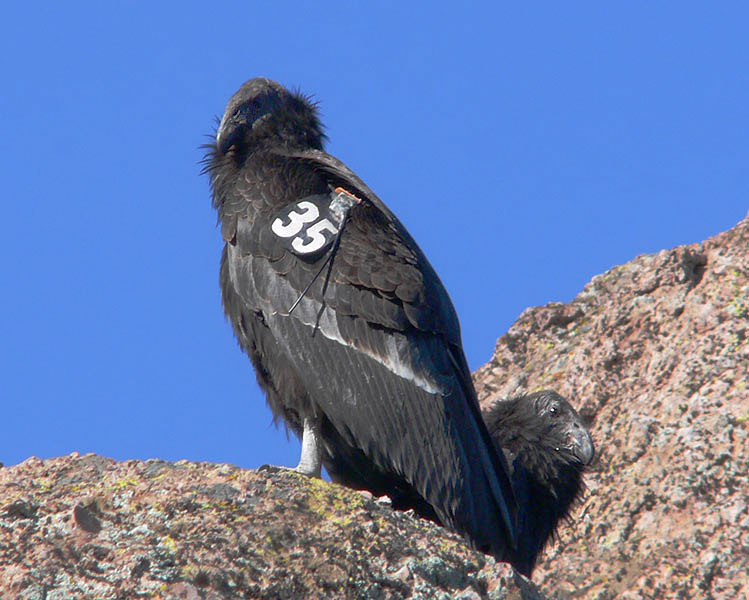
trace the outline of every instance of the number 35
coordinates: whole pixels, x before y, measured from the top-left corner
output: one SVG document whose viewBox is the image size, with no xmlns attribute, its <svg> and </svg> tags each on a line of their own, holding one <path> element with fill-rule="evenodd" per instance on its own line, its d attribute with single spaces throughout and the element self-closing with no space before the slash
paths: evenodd
<svg viewBox="0 0 749 600">
<path fill-rule="evenodd" d="M 291 211 L 287 214 L 289 222 L 285 224 L 281 218 L 275 219 L 271 226 L 272 232 L 278 236 L 284 238 L 294 237 L 291 243 L 293 250 L 301 254 L 307 254 L 315 252 L 324 247 L 339 231 L 327 217 L 317 220 L 320 215 L 316 205 L 308 201 L 302 201 L 297 204 L 297 209 L 301 212 Z M 331 233 L 331 238 L 324 236 L 325 231 Z M 300 231 L 305 237 L 299 236 Z M 312 224 L 308 227 L 304 227 L 308 224 Z"/>
</svg>

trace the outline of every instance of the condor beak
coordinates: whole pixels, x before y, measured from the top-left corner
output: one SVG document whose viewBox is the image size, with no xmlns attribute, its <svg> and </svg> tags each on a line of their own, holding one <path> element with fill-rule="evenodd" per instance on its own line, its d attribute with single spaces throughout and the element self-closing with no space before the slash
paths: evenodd
<svg viewBox="0 0 749 600">
<path fill-rule="evenodd" d="M 216 138 L 217 147 L 220 153 L 224 154 L 242 137 L 245 126 L 243 123 L 237 122 L 233 115 L 228 116 L 224 115 L 219 126 Z"/>
<path fill-rule="evenodd" d="M 590 464 L 593 459 L 595 454 L 595 450 L 592 438 L 587 430 L 576 423 L 572 423 L 567 434 L 567 439 L 571 453 L 584 465 Z"/>
</svg>

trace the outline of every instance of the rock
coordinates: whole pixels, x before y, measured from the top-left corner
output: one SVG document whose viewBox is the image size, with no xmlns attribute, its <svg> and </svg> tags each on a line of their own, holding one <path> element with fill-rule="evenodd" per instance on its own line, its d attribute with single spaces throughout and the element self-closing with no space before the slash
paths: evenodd
<svg viewBox="0 0 749 600">
<path fill-rule="evenodd" d="M 555 303 L 526 310 L 497 345 L 492 360 L 474 375 L 483 404 L 524 391 L 551 388 L 566 396 L 588 421 L 600 456 L 587 478 L 587 499 L 535 570 L 533 581 L 559 598 L 670 597 L 749 598 L 749 511 L 749 457 L 749 218 L 706 242 L 641 256 L 596 277 L 567 305 Z"/>
<path fill-rule="evenodd" d="M 393 511 L 388 502 L 333 484 L 288 472 L 266 473 L 207 463 L 148 461 L 117 462 L 94 455 L 71 456 L 46 460 L 31 459 L 0 472 L 0 598 L 36 599 L 47 598 L 162 598 L 192 600 L 215 600 L 241 598 L 414 598 L 500 598 L 500 592 L 519 598 L 543 598 L 533 584 L 512 573 L 512 569 L 466 547 L 458 536 L 406 513 Z"/>
</svg>

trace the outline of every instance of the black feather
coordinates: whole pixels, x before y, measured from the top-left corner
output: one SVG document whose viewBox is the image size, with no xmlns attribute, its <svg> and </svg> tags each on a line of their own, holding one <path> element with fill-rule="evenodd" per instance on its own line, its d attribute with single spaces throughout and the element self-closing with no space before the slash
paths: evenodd
<svg viewBox="0 0 749 600">
<path fill-rule="evenodd" d="M 582 497 L 584 491 L 583 470 L 594 458 L 593 441 L 581 418 L 574 409 L 562 396 L 551 391 L 542 391 L 495 403 L 483 416 L 498 451 L 504 453 L 511 467 L 513 488 L 519 508 L 518 517 L 518 549 L 512 561 L 513 565 L 526 576 L 530 576 L 538 557 L 549 540 L 553 538 L 561 522 L 568 518 L 574 506 Z"/>
<path fill-rule="evenodd" d="M 459 322 L 447 293 L 421 250 L 392 212 L 348 167 L 322 150 L 325 138 L 315 105 L 299 93 L 289 92 L 275 82 L 260 78 L 246 82 L 228 103 L 213 144 L 208 147 L 205 163 L 226 243 L 220 274 L 224 309 L 242 348 L 250 357 L 274 415 L 282 418 L 298 436 L 308 419 L 316 418 L 322 439 L 324 464 L 334 481 L 391 496 L 396 508 L 410 508 L 463 534 L 476 547 L 506 561 L 515 551 L 515 502 L 504 456 L 496 452 L 482 419 L 461 345 Z M 356 202 L 334 248 L 307 257 L 291 251 L 292 245 L 280 237 L 302 213 L 290 216 L 305 198 L 335 196 L 339 187 Z M 290 219 L 271 232 L 281 213 Z M 311 224 L 303 243 L 314 238 Z"/>
</svg>

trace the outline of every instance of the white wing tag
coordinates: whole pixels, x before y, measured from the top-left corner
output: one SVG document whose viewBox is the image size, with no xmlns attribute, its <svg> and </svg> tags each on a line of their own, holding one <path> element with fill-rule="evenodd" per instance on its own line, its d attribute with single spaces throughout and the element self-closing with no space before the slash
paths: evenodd
<svg viewBox="0 0 749 600">
<path fill-rule="evenodd" d="M 284 207 L 271 224 L 271 230 L 289 250 L 298 255 L 309 256 L 319 253 L 332 245 L 349 209 L 360 200 L 343 189 L 338 187 L 334 193 L 309 196 Z"/>
</svg>

